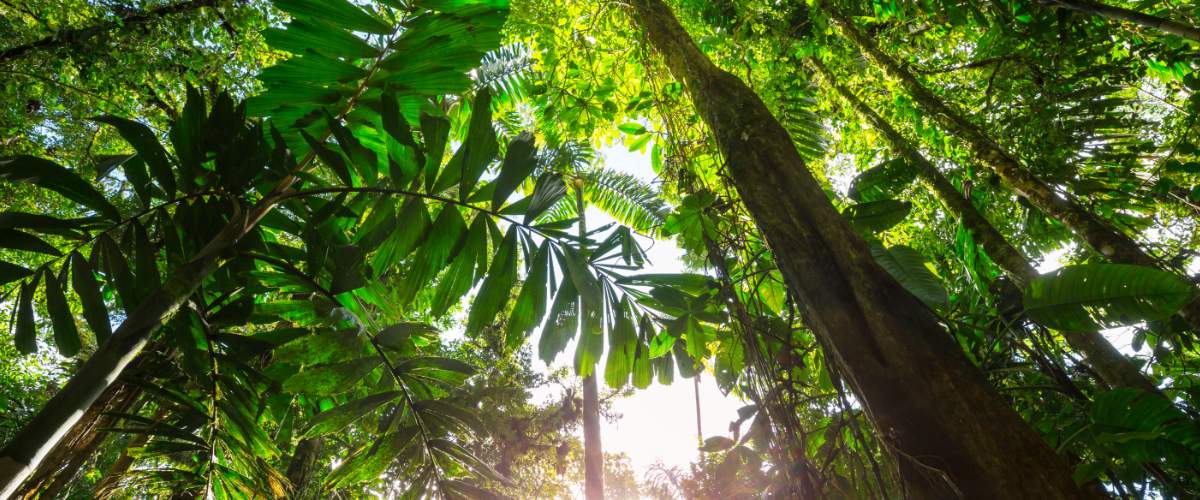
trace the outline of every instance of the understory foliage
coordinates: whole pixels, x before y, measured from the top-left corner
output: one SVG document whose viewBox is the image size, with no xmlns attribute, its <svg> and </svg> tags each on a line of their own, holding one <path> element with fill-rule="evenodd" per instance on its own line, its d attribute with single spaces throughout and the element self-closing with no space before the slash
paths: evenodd
<svg viewBox="0 0 1200 500">
<path fill-rule="evenodd" d="M 535 498 L 571 496 L 582 484 L 581 401 L 567 373 L 541 374 L 534 365 L 570 364 L 570 376 L 598 375 L 615 396 L 707 373 L 744 403 L 723 434 L 706 437 L 695 465 L 634 471 L 617 454 L 606 457 L 608 494 L 680 498 L 903 497 L 900 465 L 837 362 L 808 327 L 775 259 L 795 249 L 770 247 L 733 185 L 715 139 L 624 3 L 546 0 L 392 0 L 148 1 L 130 2 L 0 2 L 1 47 L 0 204 L 0 431 L 6 458 L 23 453 L 25 425 L 86 362 L 149 330 L 116 380 L 94 381 L 100 395 L 16 491 L 21 498 L 157 497 L 268 498 Z M 752 87 L 784 128 L 832 204 L 869 248 L 877 267 L 932 311 L 988 382 L 1071 465 L 1077 484 L 1119 496 L 1181 498 L 1200 496 L 1200 420 L 1196 307 L 1200 208 L 1200 67 L 1196 41 L 1056 2 L 679 1 L 667 2 L 704 54 Z M 1151 262 L 1124 263 L 1037 204 L 913 93 L 913 81 L 1017 162 L 1028 175 L 1144 249 Z M 1194 26 L 1200 9 L 1188 2 L 1105 2 Z M 1130 367 L 1137 381 L 1114 381 L 1075 340 L 1082 336 L 1121 351 L 1106 361 Z M 650 272 L 646 245 L 677 243 L 689 273 Z M 903 82 L 851 34 L 860 30 L 915 80 Z M 617 147 L 646 159 L 654 176 L 605 159 Z M 1021 264 L 1013 265 L 973 220 L 988 221 Z M 584 225 L 580 207 L 596 208 L 615 223 Z M 967 201 L 954 209 L 935 179 Z M 176 295 L 168 315 L 146 313 Z M 551 399 L 533 397 L 556 383 Z"/>
</svg>

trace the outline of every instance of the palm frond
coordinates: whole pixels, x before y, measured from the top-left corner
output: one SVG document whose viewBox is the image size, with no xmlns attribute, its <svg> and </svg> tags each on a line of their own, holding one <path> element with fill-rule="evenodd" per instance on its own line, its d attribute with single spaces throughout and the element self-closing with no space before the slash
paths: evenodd
<svg viewBox="0 0 1200 500">
<path fill-rule="evenodd" d="M 576 174 L 584 181 L 584 196 L 587 201 L 608 214 L 621 223 L 635 230 L 652 236 L 665 221 L 668 210 L 657 188 L 630 174 L 604 168 L 595 167 Z"/>
<path fill-rule="evenodd" d="M 476 71 L 476 79 L 480 87 L 488 87 L 496 97 L 504 101 L 516 101 L 525 97 L 525 89 L 533 73 L 534 60 L 528 47 L 521 43 L 514 43 L 497 49 L 487 53 L 483 56 L 480 67 Z"/>
</svg>

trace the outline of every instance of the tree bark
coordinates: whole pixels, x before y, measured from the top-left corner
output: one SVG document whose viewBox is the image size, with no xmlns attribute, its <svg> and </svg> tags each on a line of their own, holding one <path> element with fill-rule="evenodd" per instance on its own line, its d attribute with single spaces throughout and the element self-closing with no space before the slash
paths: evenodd
<svg viewBox="0 0 1200 500">
<path fill-rule="evenodd" d="M 983 248 L 990 258 L 998 264 L 1019 287 L 1024 287 L 1039 274 L 1028 261 L 946 177 L 909 141 L 904 137 L 887 121 L 838 80 L 821 61 L 810 57 L 809 62 L 822 76 L 827 85 L 836 91 L 886 139 L 892 150 L 906 158 L 914 167 L 918 175 L 933 191 L 953 216 L 957 218 Z M 1129 387 L 1155 392 L 1159 389 L 1138 370 L 1136 366 L 1097 332 L 1062 332 L 1064 338 L 1073 349 L 1082 354 L 1106 383 L 1115 387 Z"/>
<path fill-rule="evenodd" d="M 890 76 L 902 84 L 923 112 L 930 116 L 949 133 L 963 141 L 979 162 L 989 168 L 1020 196 L 1048 215 L 1058 220 L 1082 239 L 1093 249 L 1113 262 L 1161 268 L 1161 264 L 1141 248 L 1138 243 L 1107 222 L 1094 215 L 1068 195 L 1057 192 L 1049 185 L 1027 170 L 1015 156 L 999 145 L 961 113 L 953 109 L 917 80 L 913 74 L 881 50 L 875 42 L 861 31 L 845 15 L 826 4 L 825 9 L 835 23 L 840 26 L 844 35 Z M 1200 333 L 1200 301 L 1192 301 L 1178 314 Z"/>
<path fill-rule="evenodd" d="M 798 302 L 806 324 L 830 347 L 830 358 L 842 368 L 884 442 L 899 458 L 906 486 L 916 498 L 1082 498 L 1087 495 L 1072 482 L 1070 469 L 988 384 L 926 306 L 912 296 L 874 262 L 866 244 L 831 205 L 794 146 L 791 138 L 753 91 L 733 75 L 716 67 L 697 47 L 662 0 L 632 0 L 632 6 L 652 45 L 661 53 L 673 75 L 685 84 L 701 117 L 710 128 L 726 160 L 733 183 L 774 253 L 780 269 Z"/>
<path fill-rule="evenodd" d="M 165 5 L 145 11 L 127 13 L 121 16 L 120 21 L 107 21 L 83 28 L 63 30 L 59 31 L 54 34 L 29 43 L 0 50 L 0 64 L 38 50 L 52 49 L 69 45 L 83 45 L 96 36 L 121 28 L 127 28 L 134 25 L 143 24 L 169 15 L 185 13 L 205 7 L 210 7 L 215 4 L 215 0 L 189 0 L 177 3 Z"/>
<path fill-rule="evenodd" d="M 1200 29 L 1194 26 L 1124 8 L 1109 5 L 1089 0 L 1044 0 L 1051 7 L 1068 9 L 1113 20 L 1130 23 L 1197 41 L 1200 41 Z"/>
<path fill-rule="evenodd" d="M 600 425 L 598 389 L 597 379 L 593 369 L 591 373 L 583 378 L 583 416 L 585 485 L 585 499 L 590 500 L 604 500 L 604 469 Z M 577 229 L 581 241 L 586 241 L 586 223 L 582 184 L 582 179 L 576 179 L 575 191 L 578 220 Z M 578 305 L 578 317 L 584 317 L 582 300 Z M 587 322 L 580 320 L 581 329 L 586 327 Z M 582 335 L 588 335 L 592 333 L 582 329 Z"/>
</svg>

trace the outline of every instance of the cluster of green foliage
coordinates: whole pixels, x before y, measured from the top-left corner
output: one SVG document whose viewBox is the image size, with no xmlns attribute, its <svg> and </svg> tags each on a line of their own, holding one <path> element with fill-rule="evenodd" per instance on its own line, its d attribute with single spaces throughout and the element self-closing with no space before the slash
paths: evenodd
<svg viewBox="0 0 1200 500">
<path fill-rule="evenodd" d="M 533 354 L 549 365 L 571 346 L 575 374 L 599 376 L 615 390 L 712 372 L 722 389 L 747 401 L 726 435 L 708 437 L 690 471 L 661 467 L 648 473 L 641 492 L 661 497 L 740 498 L 776 496 L 892 497 L 904 491 L 898 461 L 847 383 L 845 371 L 807 326 L 775 260 L 792 249 L 770 247 L 728 176 L 727 163 L 684 88 L 663 65 L 627 4 L 560 0 L 188 1 L 112 7 L 91 2 L 0 2 L 0 33 L 19 42 L 0 52 L 4 109 L 0 111 L 0 296 L 7 333 L 0 335 L 0 438 L 11 439 L 82 363 L 147 327 L 135 358 L 89 413 L 26 483 L 22 494 L 52 496 L 69 484 L 74 494 L 322 498 L 334 495 L 420 497 L 566 496 L 579 478 L 581 405 L 572 386 L 553 404 L 534 404 L 528 391 L 547 382 L 531 370 Z M 717 65 L 747 82 L 783 125 L 833 205 L 868 245 L 879 268 L 930 309 L 992 385 L 1074 467 L 1076 482 L 1123 496 L 1191 497 L 1200 493 L 1200 388 L 1194 316 L 1200 199 L 1200 64 L 1194 40 L 1067 7 L 1088 2 L 681 1 L 669 2 L 694 41 Z M 1145 248 L 1154 266 L 1113 260 L 998 172 L 871 51 L 879 51 L 1046 186 Z M 1026 262 L 1067 265 L 1047 274 L 1015 275 L 981 233 L 929 186 L 929 175 L 941 176 Z M 1114 384 L 1069 338 L 1111 328 L 1131 339 L 1121 355 L 1147 385 Z M 695 274 L 642 274 L 647 258 L 639 238 L 674 238 Z M 595 148 L 617 142 L 646 155 L 662 187 L 602 166 Z M 1200 10 L 1189 3 L 1111 2 L 1195 26 Z M 628 468 L 609 458 L 609 493 L 635 491 Z M 619 223 L 589 228 L 582 221 L 585 206 L 601 209 Z M 174 295 L 166 315 L 146 315 Z M 852 36 L 866 32 L 874 49 Z"/>
</svg>

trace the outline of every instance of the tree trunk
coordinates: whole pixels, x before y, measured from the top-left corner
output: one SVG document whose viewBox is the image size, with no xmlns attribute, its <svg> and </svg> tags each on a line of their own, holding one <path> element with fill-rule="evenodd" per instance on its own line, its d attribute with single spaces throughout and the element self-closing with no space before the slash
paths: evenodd
<svg viewBox="0 0 1200 500">
<path fill-rule="evenodd" d="M 1052 7 L 1063 8 L 1118 21 L 1130 23 L 1197 41 L 1200 41 L 1200 29 L 1190 25 L 1120 7 L 1112 6 L 1089 0 L 1045 0 L 1048 5 Z"/>
<path fill-rule="evenodd" d="M 652 45 L 662 54 L 674 77 L 684 82 L 699 113 L 712 132 L 726 160 L 735 187 L 774 252 L 780 269 L 799 304 L 806 324 L 830 347 L 830 358 L 842 368 L 885 443 L 899 458 L 905 482 L 915 498 L 1083 498 L 1086 494 L 1074 484 L 1067 464 L 995 393 L 926 306 L 910 294 L 874 262 L 866 244 L 831 205 L 795 148 L 789 135 L 750 88 L 733 75 L 714 66 L 698 48 L 661 0 L 632 0 L 631 4 Z"/>
<path fill-rule="evenodd" d="M 69 45 L 83 45 L 96 36 L 118 29 L 146 23 L 168 15 L 187 13 L 205 7 L 209 7 L 215 5 L 215 0 L 190 0 L 161 6 L 146 11 L 125 13 L 119 21 L 105 21 L 85 28 L 62 30 L 41 39 L 25 44 L 6 49 L 0 50 L 0 63 L 4 63 L 33 51 L 51 49 Z"/>
<path fill-rule="evenodd" d="M 287 470 L 287 476 L 293 487 L 289 498 L 298 499 L 304 499 L 307 485 L 311 481 L 323 444 L 322 437 L 304 438 L 298 444 Z"/>
<path fill-rule="evenodd" d="M 1024 168 L 1016 157 L 996 143 L 963 115 L 941 100 L 917 80 L 914 75 L 882 51 L 873 40 L 862 32 L 843 14 L 826 5 L 825 9 L 847 37 L 891 77 L 901 82 L 922 111 L 929 115 L 949 133 L 963 141 L 980 163 L 988 167 L 1019 195 L 1048 215 L 1058 220 L 1080 237 L 1093 249 L 1113 262 L 1161 268 L 1160 263 L 1144 251 L 1134 240 L 1086 209 L 1068 195 L 1056 192 L 1052 187 Z M 1178 312 L 1196 331 L 1200 332 L 1200 301 L 1193 301 Z"/>
<path fill-rule="evenodd" d="M 957 218 L 987 253 L 1009 276 L 1022 289 L 1038 274 L 1028 261 L 954 186 L 920 151 L 883 118 L 845 86 L 841 84 L 821 61 L 810 57 L 809 62 L 822 76 L 827 85 L 835 90 L 887 140 L 893 151 L 900 154 L 912 164 L 918 175 L 934 192 L 953 216 Z M 1139 371 L 1135 365 L 1097 332 L 1063 332 L 1063 336 L 1070 346 L 1085 357 L 1106 384 L 1116 387 L 1128 387 L 1157 392 L 1157 387 Z"/>
<path fill-rule="evenodd" d="M 597 379 L 593 369 L 591 373 L 583 378 L 583 416 L 585 485 L 585 499 L 590 500 L 602 500 L 604 496 L 604 469 L 600 427 L 599 404 Z M 582 241 L 586 241 L 586 223 L 582 179 L 575 179 L 576 207 L 579 220 L 576 228 Z M 578 305 L 577 317 L 584 318 L 582 300 Z M 581 329 L 586 328 L 587 322 L 580 320 Z M 592 333 L 582 329 L 581 335 L 588 335 Z"/>
</svg>

